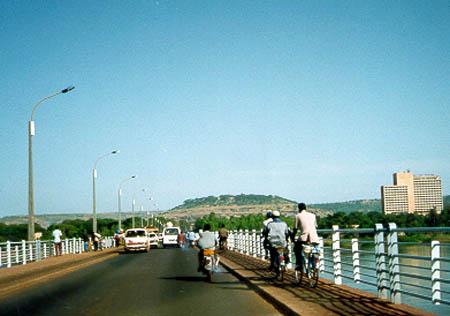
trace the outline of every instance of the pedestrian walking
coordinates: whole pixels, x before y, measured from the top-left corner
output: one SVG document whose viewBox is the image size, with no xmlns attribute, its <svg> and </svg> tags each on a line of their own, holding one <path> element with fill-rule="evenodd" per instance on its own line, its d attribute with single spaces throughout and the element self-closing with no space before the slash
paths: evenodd
<svg viewBox="0 0 450 316">
<path fill-rule="evenodd" d="M 56 256 L 61 256 L 62 254 L 62 242 L 61 240 L 62 234 L 61 230 L 57 227 L 56 226 L 52 233 L 54 246 Z"/>
</svg>

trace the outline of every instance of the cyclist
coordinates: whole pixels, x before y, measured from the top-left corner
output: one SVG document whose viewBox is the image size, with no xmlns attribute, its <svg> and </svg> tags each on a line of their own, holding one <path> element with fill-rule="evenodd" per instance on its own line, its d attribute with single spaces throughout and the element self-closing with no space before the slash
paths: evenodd
<svg viewBox="0 0 450 316">
<path fill-rule="evenodd" d="M 207 223 L 203 225 L 203 230 L 200 234 L 200 236 L 198 240 L 197 245 L 199 249 L 198 256 L 198 261 L 199 265 L 198 268 L 198 272 L 202 272 L 202 264 L 204 256 L 203 251 L 203 250 L 208 249 L 215 249 L 216 243 L 215 233 L 210 231 L 211 227 L 211 225 Z"/>
<path fill-rule="evenodd" d="M 229 233 L 227 229 L 226 229 L 224 224 L 221 224 L 221 228 L 219 230 L 219 248 L 222 250 L 226 250 L 227 248 L 227 241 Z"/>
<path fill-rule="evenodd" d="M 265 228 L 263 233 L 269 244 L 269 250 L 271 259 L 270 268 L 274 268 L 275 259 L 277 256 L 277 248 L 286 248 L 288 240 L 289 240 L 290 232 L 288 225 L 280 219 L 280 215 L 281 215 L 279 211 L 276 210 L 272 212 L 272 216 L 273 220 L 267 224 Z"/>
<path fill-rule="evenodd" d="M 262 235 L 264 239 L 263 244 L 265 252 L 265 257 L 266 259 L 270 259 L 270 266 L 268 269 L 269 271 L 273 269 L 273 261 L 271 257 L 270 256 L 270 251 L 269 253 L 270 248 L 270 244 L 268 239 L 265 233 L 267 232 L 267 225 L 271 222 L 273 221 L 272 214 L 272 210 L 268 210 L 266 214 L 266 218 L 263 222 L 263 231 Z"/>
<path fill-rule="evenodd" d="M 307 211 L 305 203 L 298 203 L 298 213 L 295 217 L 295 221 L 293 235 L 293 239 L 300 228 L 300 235 L 297 241 L 295 241 L 294 250 L 296 258 L 296 270 L 301 269 L 302 255 L 302 248 L 304 244 L 319 244 L 319 238 L 316 230 L 317 226 L 316 215 L 312 213 Z"/>
</svg>

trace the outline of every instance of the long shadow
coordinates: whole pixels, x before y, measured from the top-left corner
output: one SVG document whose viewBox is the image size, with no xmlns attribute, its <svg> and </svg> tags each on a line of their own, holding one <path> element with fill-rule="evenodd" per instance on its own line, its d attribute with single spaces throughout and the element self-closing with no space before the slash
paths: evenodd
<svg viewBox="0 0 450 316">
<path fill-rule="evenodd" d="M 361 295 L 348 289 L 324 282 L 320 282 L 316 288 L 294 285 L 294 280 L 293 275 L 287 274 L 284 282 L 274 282 L 271 273 L 266 271 L 266 263 L 254 258 L 235 253 L 228 253 L 223 256 L 241 265 L 245 270 L 252 271 L 258 275 L 249 279 L 256 281 L 262 281 L 269 285 L 291 293 L 294 297 L 298 298 L 300 304 L 303 302 L 313 303 L 318 305 L 332 313 L 339 315 L 413 315 L 406 311 L 391 308 L 394 304 L 368 295 Z"/>
<path fill-rule="evenodd" d="M 165 280 L 175 281 L 192 282 L 199 282 L 206 283 L 206 277 L 204 276 L 176 276 L 172 277 L 161 277 L 158 279 Z M 212 284 L 223 284 L 221 285 L 228 284 L 239 284 L 242 282 L 238 281 L 214 281 L 214 277 L 211 283 Z"/>
</svg>

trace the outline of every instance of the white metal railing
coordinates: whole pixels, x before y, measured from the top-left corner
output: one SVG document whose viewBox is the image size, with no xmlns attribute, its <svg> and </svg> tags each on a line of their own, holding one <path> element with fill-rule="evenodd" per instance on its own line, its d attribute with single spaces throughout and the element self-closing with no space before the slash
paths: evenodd
<svg viewBox="0 0 450 316">
<path fill-rule="evenodd" d="M 30 262 L 42 260 L 55 255 L 55 249 L 53 241 L 45 240 L 27 241 L 23 240 L 19 242 L 14 242 L 8 241 L 0 243 L 0 268 L 9 268 L 15 265 L 26 264 Z M 86 251 L 84 241 L 80 238 L 68 238 L 63 240 L 62 241 L 62 254 L 79 254 Z M 105 237 L 104 248 L 110 248 L 114 246 L 114 241 L 112 237 Z"/>
<path fill-rule="evenodd" d="M 430 301 L 435 305 L 443 304 L 450 305 L 450 244 L 434 240 L 430 243 L 404 242 L 398 242 L 398 234 L 421 233 L 450 233 L 450 227 L 408 228 L 397 228 L 396 223 L 390 223 L 387 228 L 380 224 L 376 224 L 374 228 L 362 229 L 340 229 L 336 224 L 330 229 L 317 230 L 322 236 L 320 240 L 319 268 L 321 273 L 331 275 L 335 284 L 340 285 L 346 280 L 351 283 L 362 284 L 377 292 L 378 297 L 388 299 L 392 302 L 398 304 L 402 303 L 402 295 Z M 263 239 L 260 231 L 239 230 L 230 232 L 228 240 L 228 249 L 264 260 L 268 257 L 263 246 Z M 426 253 L 421 255 L 408 253 L 408 247 L 415 247 Z M 293 244 L 289 243 L 290 253 L 293 254 Z M 295 256 L 291 255 L 292 261 L 295 264 Z"/>
</svg>

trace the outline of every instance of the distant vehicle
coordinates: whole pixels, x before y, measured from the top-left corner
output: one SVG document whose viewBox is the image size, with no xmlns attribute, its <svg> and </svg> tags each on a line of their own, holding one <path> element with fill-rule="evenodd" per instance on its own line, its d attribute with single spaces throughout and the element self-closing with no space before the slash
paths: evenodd
<svg viewBox="0 0 450 316">
<path fill-rule="evenodd" d="M 163 234 L 161 233 L 156 234 L 158 235 L 159 242 L 162 244 L 163 238 Z"/>
<path fill-rule="evenodd" d="M 141 250 L 149 252 L 150 250 L 150 241 L 148 237 L 145 229 L 141 228 L 132 228 L 134 229 L 130 229 L 126 230 L 124 237 L 124 247 L 125 251 L 132 251 Z"/>
<path fill-rule="evenodd" d="M 180 234 L 181 230 L 179 227 L 165 227 L 163 230 L 163 236 L 162 245 L 164 248 L 170 246 L 178 246 L 178 235 Z"/>
<path fill-rule="evenodd" d="M 149 233 L 148 236 L 150 244 L 150 247 L 154 247 L 158 248 L 159 244 L 159 238 L 157 234 L 155 233 Z"/>
<path fill-rule="evenodd" d="M 147 227 L 145 228 L 148 234 L 149 233 L 154 233 L 158 234 L 159 233 L 159 229 L 154 227 Z"/>
</svg>

